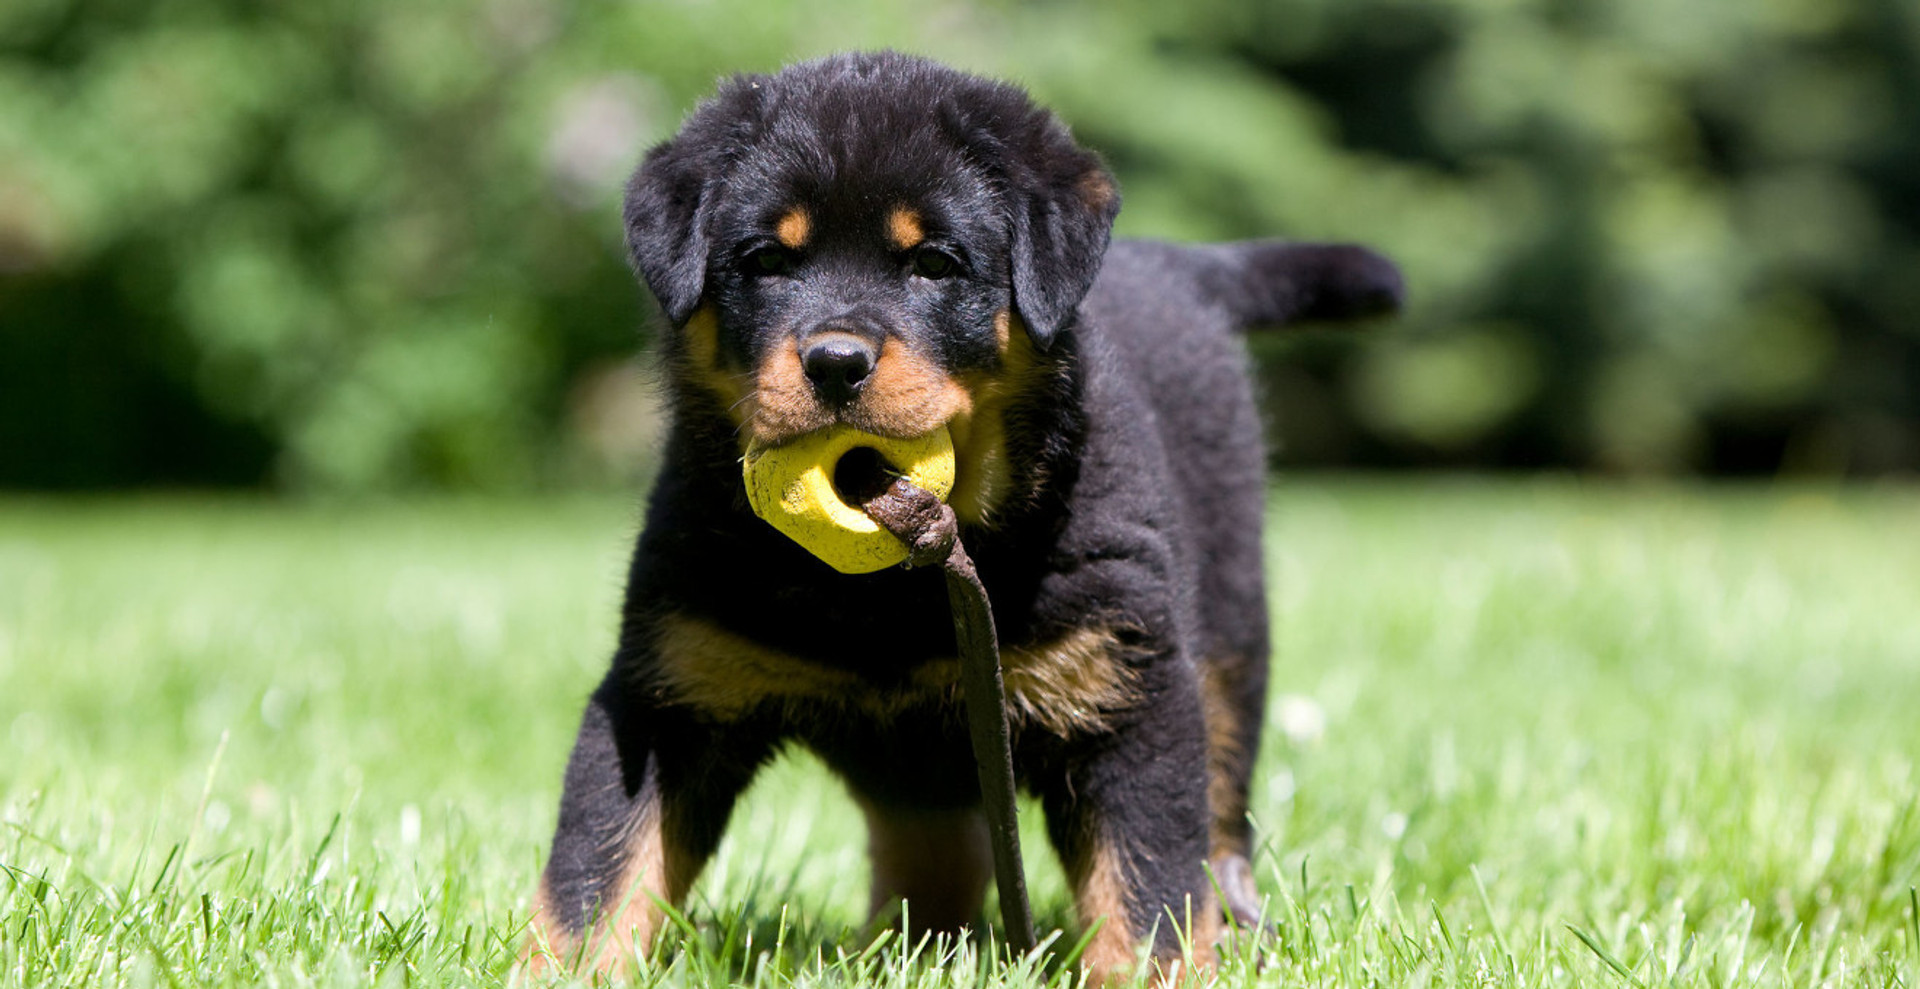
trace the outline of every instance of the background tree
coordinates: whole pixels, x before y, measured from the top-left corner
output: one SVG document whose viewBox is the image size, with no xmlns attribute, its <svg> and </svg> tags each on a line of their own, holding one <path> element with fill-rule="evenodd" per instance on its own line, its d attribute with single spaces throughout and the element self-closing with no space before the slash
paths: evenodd
<svg viewBox="0 0 1920 989">
<path fill-rule="evenodd" d="M 1413 285 L 1414 311 L 1363 346 L 1317 336 L 1261 345 L 1285 461 L 1316 464 L 1566 467 L 1643 472 L 1885 472 L 1920 467 L 1920 14 L 1905 0 L 1197 0 L 1191 3 L 755 3 L 327 2 L 264 5 L 233 0 L 18 0 L 0 6 L 0 483 L 16 485 L 241 484 L 344 491 L 416 486 L 512 487 L 625 476 L 644 467 L 653 415 L 633 359 L 649 323 L 620 253 L 617 190 L 630 167 L 724 71 L 759 70 L 838 48 L 895 45 L 1026 83 L 1113 161 L 1128 198 L 1121 233 L 1187 239 L 1283 234 L 1372 242 L 1402 261 Z"/>
</svg>

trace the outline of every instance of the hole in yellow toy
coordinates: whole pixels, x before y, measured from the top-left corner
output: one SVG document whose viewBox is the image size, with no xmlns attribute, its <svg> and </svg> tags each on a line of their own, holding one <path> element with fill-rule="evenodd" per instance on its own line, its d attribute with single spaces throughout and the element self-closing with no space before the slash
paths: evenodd
<svg viewBox="0 0 1920 989">
<path fill-rule="evenodd" d="M 836 492 L 845 503 L 854 507 L 863 507 L 886 492 L 894 480 L 902 473 L 876 449 L 856 446 L 847 451 L 836 464 L 833 474 L 833 485 Z"/>
</svg>

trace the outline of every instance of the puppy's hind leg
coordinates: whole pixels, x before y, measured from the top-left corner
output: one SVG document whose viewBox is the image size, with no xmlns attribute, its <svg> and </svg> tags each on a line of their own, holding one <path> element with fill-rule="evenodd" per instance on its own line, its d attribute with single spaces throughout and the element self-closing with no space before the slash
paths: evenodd
<svg viewBox="0 0 1920 989">
<path fill-rule="evenodd" d="M 1251 825 L 1248 819 L 1250 781 L 1258 752 L 1267 676 L 1264 651 L 1257 659 L 1240 653 L 1218 657 L 1203 665 L 1201 691 L 1206 714 L 1208 745 L 1208 799 L 1211 819 L 1209 864 L 1221 892 L 1222 906 L 1232 921 L 1246 926 L 1258 921 L 1262 908 L 1251 866 Z"/>
</svg>

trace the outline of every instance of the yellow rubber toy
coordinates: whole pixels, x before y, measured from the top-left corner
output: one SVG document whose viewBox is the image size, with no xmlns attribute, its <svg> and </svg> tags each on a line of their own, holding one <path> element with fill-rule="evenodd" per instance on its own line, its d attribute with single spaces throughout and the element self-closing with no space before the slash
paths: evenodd
<svg viewBox="0 0 1920 989">
<path fill-rule="evenodd" d="M 857 507 L 848 504 L 835 489 L 832 476 L 843 455 L 858 447 L 872 448 L 910 482 L 944 500 L 953 488 L 956 468 L 952 441 L 945 427 L 912 439 L 890 439 L 847 427 L 835 427 L 808 434 L 779 446 L 750 445 L 745 455 L 743 471 L 749 501 L 755 513 L 837 571 L 852 574 L 875 572 L 905 561 L 909 549 Z"/>
</svg>

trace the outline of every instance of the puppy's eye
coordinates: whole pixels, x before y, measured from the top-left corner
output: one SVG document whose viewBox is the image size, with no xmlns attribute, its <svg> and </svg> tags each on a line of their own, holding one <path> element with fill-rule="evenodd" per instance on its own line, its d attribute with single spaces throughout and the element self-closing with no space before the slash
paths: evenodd
<svg viewBox="0 0 1920 989">
<path fill-rule="evenodd" d="M 913 260 L 913 273 L 919 277 L 936 280 L 948 277 L 956 273 L 958 269 L 958 262 L 950 255 L 936 249 L 924 248 L 915 253 Z"/>
<path fill-rule="evenodd" d="M 780 276 L 790 274 L 795 266 L 796 260 L 792 251 L 781 247 L 763 247 L 752 252 L 745 258 L 745 267 L 749 274 Z"/>
</svg>

